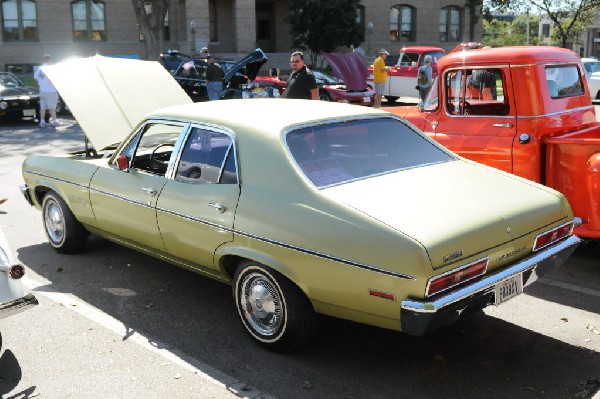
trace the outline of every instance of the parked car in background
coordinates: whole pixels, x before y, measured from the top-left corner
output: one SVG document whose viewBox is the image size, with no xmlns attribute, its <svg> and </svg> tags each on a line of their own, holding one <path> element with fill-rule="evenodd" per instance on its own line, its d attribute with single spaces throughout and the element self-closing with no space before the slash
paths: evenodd
<svg viewBox="0 0 600 399">
<path fill-rule="evenodd" d="M 32 87 L 26 86 L 17 76 L 10 72 L 0 72 L 0 117 L 19 119 L 26 117 L 38 119 L 39 115 L 39 94 L 37 89 Z"/>
<path fill-rule="evenodd" d="M 19 313 L 38 304 L 37 300 L 33 294 L 24 292 L 22 285 L 21 278 L 24 276 L 25 270 L 24 266 L 17 263 L 4 233 L 0 227 L 0 319 Z"/>
<path fill-rule="evenodd" d="M 223 68 L 225 75 L 223 82 L 223 89 L 224 87 L 221 99 L 279 97 L 279 90 L 275 90 L 271 85 L 262 85 L 260 81 L 255 81 L 260 68 L 267 62 L 267 57 L 261 49 L 256 49 L 254 52 L 237 61 L 215 59 L 215 61 Z M 206 88 L 206 64 L 205 60 L 199 59 L 193 59 L 181 63 L 173 73 L 173 76 L 194 102 L 209 100 Z"/>
<path fill-rule="evenodd" d="M 400 49 L 398 56 L 391 55 L 386 58 L 386 65 L 390 67 L 388 74 L 388 79 L 384 91 L 384 96 L 388 102 L 394 102 L 401 97 L 418 97 L 418 92 L 415 88 L 418 70 L 420 66 L 424 65 L 424 58 L 428 55 L 432 57 L 432 74 L 434 78 L 437 74 L 437 61 L 445 54 L 445 50 L 439 47 L 423 46 L 409 46 Z M 368 82 L 372 85 L 373 79 L 373 68 L 371 64 L 369 68 L 369 73 Z"/>
<path fill-rule="evenodd" d="M 41 210 L 43 226 L 51 246 L 60 253 L 83 252 L 90 232 L 230 285 L 241 324 L 255 341 L 272 350 L 289 350 L 304 344 L 315 331 L 317 312 L 421 336 L 491 304 L 500 305 L 522 292 L 524 286 L 565 260 L 581 240 L 571 234 L 574 222 L 568 202 L 557 191 L 458 157 L 430 139 L 400 117 L 372 108 L 314 101 L 262 99 L 192 103 L 160 65 L 124 59 L 119 67 L 99 68 L 100 73 L 76 76 L 83 63 L 56 64 L 46 71 L 68 102 L 80 104 L 71 111 L 96 149 L 97 155 L 30 156 L 23 162 L 24 193 L 30 204 Z M 152 110 L 170 102 L 174 106 Z M 108 135 L 104 121 L 111 123 Z M 105 111 L 98 119 L 98 107 Z"/>
<path fill-rule="evenodd" d="M 368 74 L 367 70 L 362 60 L 356 53 L 340 54 L 336 54 L 322 53 L 327 60 L 335 76 L 330 75 L 316 70 L 312 71 L 315 77 L 319 90 L 319 99 L 325 101 L 338 102 L 370 106 L 373 104 L 375 93 L 371 86 L 366 83 L 366 78 Z M 276 87 L 282 94 L 285 89 L 287 76 L 274 76 L 260 76 L 255 79 L 262 85 Z"/>
<path fill-rule="evenodd" d="M 600 99 L 600 61 L 595 58 L 583 58 L 581 59 L 584 69 L 587 83 L 590 93 L 591 99 Z"/>
</svg>

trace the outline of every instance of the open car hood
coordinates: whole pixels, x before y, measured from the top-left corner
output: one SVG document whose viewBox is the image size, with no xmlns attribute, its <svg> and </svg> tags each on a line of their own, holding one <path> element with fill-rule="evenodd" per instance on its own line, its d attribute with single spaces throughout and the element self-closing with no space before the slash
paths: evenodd
<svg viewBox="0 0 600 399">
<path fill-rule="evenodd" d="M 250 81 L 254 81 L 261 67 L 267 62 L 267 58 L 264 52 L 258 47 L 255 51 L 249 54 L 243 58 L 236 64 L 225 74 L 224 79 L 225 82 L 229 82 L 236 73 L 240 72 L 245 66 L 246 68 L 245 74 Z"/>
<path fill-rule="evenodd" d="M 124 140 L 141 119 L 150 112 L 162 107 L 192 103 L 191 99 L 164 67 L 155 61 L 143 61 L 131 59 L 104 57 L 97 55 L 92 57 L 74 59 L 44 67 L 44 71 L 54 85 L 76 119 L 87 137 L 97 151 Z"/>
<path fill-rule="evenodd" d="M 360 56 L 354 52 L 343 54 L 339 54 L 329 53 L 321 51 L 321 55 L 326 59 L 336 77 L 343 80 L 348 90 L 363 90 L 367 87 L 366 82 L 369 75 L 367 68 Z"/>
</svg>

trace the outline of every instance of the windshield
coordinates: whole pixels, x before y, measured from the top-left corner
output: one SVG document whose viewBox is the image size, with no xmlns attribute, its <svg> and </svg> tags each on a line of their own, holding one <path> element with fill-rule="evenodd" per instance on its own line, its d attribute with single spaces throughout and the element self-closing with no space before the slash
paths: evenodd
<svg viewBox="0 0 600 399">
<path fill-rule="evenodd" d="M 399 120 L 392 118 L 378 118 L 343 122 L 300 128 L 287 134 L 286 142 L 294 159 L 306 177 L 319 188 L 343 183 L 372 176 L 453 160 L 453 156 L 440 148 L 428 139 Z"/>
<path fill-rule="evenodd" d="M 19 80 L 13 75 L 10 73 L 0 73 L 0 85 L 5 87 L 10 86 L 20 86 L 21 84 Z"/>
</svg>

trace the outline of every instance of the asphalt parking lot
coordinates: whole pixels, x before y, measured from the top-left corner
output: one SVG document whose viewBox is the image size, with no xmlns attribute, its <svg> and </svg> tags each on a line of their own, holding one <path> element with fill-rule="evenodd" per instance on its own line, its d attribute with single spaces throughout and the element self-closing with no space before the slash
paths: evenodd
<svg viewBox="0 0 600 399">
<path fill-rule="evenodd" d="M 0 126 L 0 197 L 8 197 L 8 202 L 0 206 L 0 223 L 20 261 L 27 267 L 26 283 L 41 301 L 38 307 L 0 322 L 0 393 L 3 399 L 40 398 L 236 398 L 439 398 L 592 398 L 600 385 L 600 243 L 587 243 L 564 265 L 547 276 L 526 293 L 497 308 L 489 308 L 465 322 L 420 338 L 330 318 L 321 318 L 317 339 L 302 351 L 285 355 L 264 351 L 247 337 L 237 319 L 229 287 L 92 236 L 85 253 L 69 256 L 57 254 L 48 246 L 42 229 L 40 212 L 26 205 L 19 191 L 21 161 L 29 154 L 59 154 L 83 149 L 84 137 L 77 123 L 67 117 L 63 127 L 40 129 L 28 121 Z"/>
</svg>

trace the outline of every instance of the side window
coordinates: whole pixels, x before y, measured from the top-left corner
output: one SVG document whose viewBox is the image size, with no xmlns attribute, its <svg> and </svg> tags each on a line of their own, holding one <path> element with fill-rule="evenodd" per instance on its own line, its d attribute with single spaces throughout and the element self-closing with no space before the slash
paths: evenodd
<svg viewBox="0 0 600 399">
<path fill-rule="evenodd" d="M 546 67 L 546 77 L 549 94 L 551 98 L 559 98 L 582 95 L 584 93 L 578 66 L 572 65 L 567 65 L 565 66 L 552 66 Z"/>
<path fill-rule="evenodd" d="M 446 99 L 446 108 L 449 114 L 456 115 L 474 115 L 497 116 L 505 116 L 510 114 L 510 106 L 507 97 L 504 96 L 504 85 L 503 70 L 498 68 L 484 68 L 480 69 L 467 69 L 448 73 L 445 78 L 446 88 L 447 92 Z"/>
<path fill-rule="evenodd" d="M 182 153 L 180 162 L 177 168 L 175 179 L 183 182 L 201 184 L 237 184 L 237 178 L 235 156 L 231 137 L 223 133 L 202 129 L 197 127 L 192 129 Z"/>
<path fill-rule="evenodd" d="M 132 168 L 142 170 L 159 175 L 165 175 L 167 171 L 169 162 L 176 142 L 181 132 L 181 126 L 156 123 L 149 123 L 144 127 L 142 132 L 135 137 L 124 150 L 122 154 L 127 156 L 131 159 L 130 164 Z"/>
</svg>

